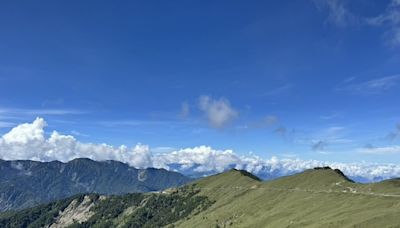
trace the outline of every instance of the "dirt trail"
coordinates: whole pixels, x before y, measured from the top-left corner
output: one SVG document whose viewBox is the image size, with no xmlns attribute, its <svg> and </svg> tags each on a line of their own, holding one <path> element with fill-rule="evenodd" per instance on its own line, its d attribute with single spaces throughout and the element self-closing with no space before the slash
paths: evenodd
<svg viewBox="0 0 400 228">
<path fill-rule="evenodd" d="M 201 188 L 196 188 L 202 190 L 202 189 L 207 190 L 230 190 L 234 189 L 241 190 L 256 190 L 263 189 L 261 190 L 282 191 L 299 192 L 320 193 L 325 193 L 330 194 L 334 193 L 338 194 L 343 194 L 364 195 L 368 196 L 387 197 L 400 197 L 400 195 L 398 194 L 379 193 L 369 192 L 359 192 L 356 190 L 348 187 L 348 189 L 339 191 L 340 190 L 316 190 L 312 189 L 290 188 L 284 188 L 262 187 L 256 187 L 252 186 L 254 187 L 230 187 L 208 188 L 205 187 Z"/>
</svg>

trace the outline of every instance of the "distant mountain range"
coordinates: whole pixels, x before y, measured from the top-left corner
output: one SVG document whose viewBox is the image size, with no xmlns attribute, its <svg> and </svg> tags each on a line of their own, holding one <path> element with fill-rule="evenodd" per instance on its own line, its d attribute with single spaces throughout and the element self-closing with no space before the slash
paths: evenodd
<svg viewBox="0 0 400 228">
<path fill-rule="evenodd" d="M 106 161 L 100 162 L 82 158 L 65 163 L 56 161 L 52 162 L 41 162 L 25 160 L 11 161 L 0 160 L 0 211 L 25 208 L 82 193 L 117 194 L 158 191 L 167 188 L 184 184 L 191 180 L 191 179 L 179 173 L 167 171 L 168 170 L 151 168 L 145 169 L 137 169 L 123 163 L 114 161 Z"/>
<path fill-rule="evenodd" d="M 97 194 L 84 194 L 32 208 L 14 212 L 0 213 L 0 227 L 10 228 L 19 227 L 87 227 L 218 227 L 350 227 L 398 227 L 400 223 L 398 214 L 400 210 L 400 179 L 395 179 L 383 181 L 379 183 L 363 184 L 356 183 L 349 179 L 339 170 L 334 170 L 328 167 L 305 170 L 298 174 L 264 182 L 257 177 L 245 171 L 235 169 L 219 174 L 203 178 L 178 188 L 172 188 L 159 192 L 142 194 L 138 193 L 118 196 L 105 196 Z"/>
</svg>

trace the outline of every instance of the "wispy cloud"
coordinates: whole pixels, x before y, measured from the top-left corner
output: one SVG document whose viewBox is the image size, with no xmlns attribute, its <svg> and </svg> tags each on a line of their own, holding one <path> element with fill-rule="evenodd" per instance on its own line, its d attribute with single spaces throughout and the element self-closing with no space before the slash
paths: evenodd
<svg viewBox="0 0 400 228">
<path fill-rule="evenodd" d="M 348 9 L 345 5 L 345 1 L 341 0 L 313 0 L 316 6 L 320 11 L 327 12 L 328 14 L 328 22 L 341 27 L 344 27 L 350 24 L 355 22 L 355 18 L 354 16 Z"/>
<path fill-rule="evenodd" d="M 394 154 L 400 154 L 400 146 L 394 145 L 396 146 L 379 147 L 375 147 L 371 145 L 369 145 L 363 148 L 356 149 L 357 152 L 363 154 L 372 154 L 377 155 Z"/>
<path fill-rule="evenodd" d="M 332 120 L 337 118 L 341 116 L 339 113 L 331 113 L 333 114 L 325 115 L 321 115 L 319 118 L 322 120 Z"/>
<path fill-rule="evenodd" d="M 284 84 L 284 85 L 271 89 L 260 95 L 262 97 L 277 96 L 289 93 L 294 87 L 294 85 L 292 84 Z"/>
<path fill-rule="evenodd" d="M 84 114 L 88 112 L 86 111 L 74 109 L 30 109 L 10 108 L 4 108 L 0 107 L 0 113 L 2 113 L 12 115 L 73 115 Z"/>
<path fill-rule="evenodd" d="M 387 136 L 387 138 L 391 141 L 393 141 L 397 139 L 400 139 L 400 124 L 399 122 L 396 126 L 395 130 L 390 132 Z"/>
<path fill-rule="evenodd" d="M 0 128 L 8 128 L 16 125 L 15 124 L 15 123 L 4 121 L 0 121 Z"/>
<path fill-rule="evenodd" d="M 106 121 L 102 121 L 96 122 L 100 125 L 106 127 L 113 127 L 111 128 L 120 127 L 132 127 L 150 125 L 165 125 L 169 126 L 178 125 L 187 125 L 191 123 L 187 122 L 179 121 L 167 120 L 104 120 Z"/>
<path fill-rule="evenodd" d="M 179 115 L 180 118 L 184 119 L 188 117 L 190 113 L 190 107 L 188 102 L 182 102 L 181 107 L 181 109 Z"/>
<path fill-rule="evenodd" d="M 345 27 L 350 25 L 365 26 L 373 26 L 383 28 L 387 30 L 383 35 L 386 44 L 393 46 L 400 46 L 400 0 L 391 0 L 388 4 L 386 8 L 382 13 L 375 17 L 364 17 L 359 15 L 355 15 L 349 8 L 346 4 L 347 0 L 313 0 L 317 8 L 321 11 L 327 12 L 328 16 L 328 22 L 340 27 Z"/>
<path fill-rule="evenodd" d="M 386 40 L 386 43 L 392 46 L 396 46 L 400 45 L 400 1 L 398 0 L 392 0 L 384 12 L 376 17 L 371 18 L 367 18 L 366 20 L 369 25 L 385 27 L 388 29 L 384 35 L 384 36 Z"/>
<path fill-rule="evenodd" d="M 262 118 L 262 119 L 251 122 L 242 126 L 239 126 L 239 128 L 244 129 L 256 129 L 273 127 L 273 126 L 278 124 L 279 123 L 279 119 L 277 116 L 273 115 L 268 115 Z"/>
<path fill-rule="evenodd" d="M 273 134 L 274 133 L 280 136 L 286 141 L 288 142 L 292 142 L 294 140 L 295 134 L 296 133 L 295 129 L 289 129 L 284 126 L 280 126 L 273 130 Z"/>
<path fill-rule="evenodd" d="M 70 133 L 75 136 L 85 137 L 89 137 L 89 135 L 87 134 L 85 134 L 75 130 L 72 130 Z"/>
<path fill-rule="evenodd" d="M 324 151 L 328 144 L 326 141 L 320 140 L 316 142 L 312 145 L 312 150 L 315 151 Z"/>
<path fill-rule="evenodd" d="M 370 80 L 358 83 L 351 81 L 351 83 L 346 83 L 336 88 L 337 91 L 342 91 L 347 92 L 352 94 L 365 95 L 379 94 L 383 92 L 387 91 L 396 87 L 400 84 L 400 75 L 389 75 L 391 76 L 387 76 Z"/>
<path fill-rule="evenodd" d="M 321 152 L 326 152 L 327 147 L 331 147 L 341 145 L 350 144 L 354 141 L 348 138 L 347 137 L 347 131 L 348 131 L 345 127 L 341 126 L 332 126 L 310 131 L 299 135 L 295 141 L 297 143 L 305 145 L 309 145 L 312 151 Z"/>
</svg>

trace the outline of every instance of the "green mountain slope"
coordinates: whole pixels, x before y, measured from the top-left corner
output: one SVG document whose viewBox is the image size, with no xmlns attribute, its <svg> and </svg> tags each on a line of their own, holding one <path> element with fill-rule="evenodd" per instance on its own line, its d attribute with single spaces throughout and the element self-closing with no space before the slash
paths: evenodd
<svg viewBox="0 0 400 228">
<path fill-rule="evenodd" d="M 232 171 L 225 174 L 215 176 L 199 181 L 200 195 L 207 195 L 216 202 L 207 210 L 184 221 L 177 223 L 177 227 L 400 227 L 400 193 L 399 182 L 395 180 L 374 184 L 360 184 L 354 183 L 337 170 L 326 169 L 308 170 L 302 173 L 267 182 L 261 182 L 243 175 L 236 171 Z M 237 179 L 242 183 L 237 186 L 234 180 L 229 186 L 224 175 L 228 175 L 230 179 Z M 221 182 L 225 182 L 224 188 L 219 188 Z"/>
<path fill-rule="evenodd" d="M 0 211 L 25 208 L 82 193 L 121 194 L 135 192 L 144 192 L 155 191 L 187 183 L 190 179 L 178 173 L 160 169 L 136 169 L 120 162 L 112 161 L 99 162 L 88 159 L 76 159 L 67 163 L 63 163 L 56 161 L 52 162 L 18 161 L 8 161 L 0 160 Z"/>
<path fill-rule="evenodd" d="M 400 227 L 400 181 L 395 179 L 372 184 L 360 184 L 352 182 L 338 170 L 333 170 L 329 168 L 321 168 L 306 171 L 302 173 L 266 182 L 262 182 L 256 177 L 244 171 L 233 170 L 201 179 L 179 188 L 166 190 L 162 192 L 114 196 L 84 195 L 21 211 L 0 214 L 0 227 L 23 227 L 29 223 L 33 227 L 47 226 L 52 227 L 202 227 L 379 227 Z"/>
<path fill-rule="evenodd" d="M 208 208 L 212 203 L 206 197 L 196 195 L 198 191 L 188 186 L 165 193 L 133 193 L 120 196 L 102 196 L 97 194 L 81 195 L 32 208 L 26 209 L 16 212 L 7 212 L 0 214 L 0 227 L 6 228 L 35 227 L 100 227 L 104 228 L 115 227 L 160 227 L 168 225 L 185 218 L 190 215 L 194 215 Z"/>
</svg>

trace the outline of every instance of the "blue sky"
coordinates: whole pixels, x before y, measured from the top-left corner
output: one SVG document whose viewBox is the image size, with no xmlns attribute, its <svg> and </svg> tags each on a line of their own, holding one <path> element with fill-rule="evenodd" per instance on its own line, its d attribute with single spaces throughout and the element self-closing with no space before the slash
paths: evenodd
<svg viewBox="0 0 400 228">
<path fill-rule="evenodd" d="M 54 130 L 71 135 L 83 142 L 133 146 L 140 142 L 151 146 L 155 152 L 205 145 L 221 149 L 231 149 L 240 154 L 253 153 L 265 158 L 273 156 L 345 162 L 400 162 L 400 108 L 399 104 L 400 72 L 400 1 L 324 0 L 299 0 L 294 1 L 58 1 L 9 1 L 0 3 L 0 133 L 4 134 L 16 125 L 32 121 L 37 117 L 43 117 L 48 124 L 47 134 Z"/>
</svg>

